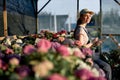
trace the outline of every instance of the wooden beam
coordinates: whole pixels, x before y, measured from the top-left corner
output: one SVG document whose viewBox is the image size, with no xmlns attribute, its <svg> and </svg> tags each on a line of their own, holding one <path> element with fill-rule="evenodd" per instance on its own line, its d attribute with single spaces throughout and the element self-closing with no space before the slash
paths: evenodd
<svg viewBox="0 0 120 80">
<path fill-rule="evenodd" d="M 4 29 L 4 36 L 8 36 L 8 33 L 7 30 L 8 32 L 7 27 L 7 15 L 6 4 L 6 0 L 3 0 L 3 17 Z"/>
<path fill-rule="evenodd" d="M 112 35 L 112 34 L 109 35 L 110 37 L 113 41 L 118 47 L 119 50 L 120 48 L 119 43 Z"/>
<path fill-rule="evenodd" d="M 120 36 L 120 34 L 102 34 L 102 36 L 110 36 L 108 35 L 116 36 Z"/>
</svg>

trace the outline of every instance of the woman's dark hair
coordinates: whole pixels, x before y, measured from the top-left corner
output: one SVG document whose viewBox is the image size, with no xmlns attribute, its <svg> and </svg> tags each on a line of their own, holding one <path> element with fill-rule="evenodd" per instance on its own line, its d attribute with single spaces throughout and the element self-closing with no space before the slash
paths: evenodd
<svg viewBox="0 0 120 80">
<path fill-rule="evenodd" d="M 79 18 L 77 21 L 77 25 L 76 26 L 80 25 L 82 22 L 83 21 Z"/>
<path fill-rule="evenodd" d="M 73 37 L 75 38 L 75 33 L 76 29 L 79 29 L 77 28 L 82 22 L 83 21 L 79 18 L 77 21 L 76 28 L 74 29 L 74 33 Z"/>
</svg>

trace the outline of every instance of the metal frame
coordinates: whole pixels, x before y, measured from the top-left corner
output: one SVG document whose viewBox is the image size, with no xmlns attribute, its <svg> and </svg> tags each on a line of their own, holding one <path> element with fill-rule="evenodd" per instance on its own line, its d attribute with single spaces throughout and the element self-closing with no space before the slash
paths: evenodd
<svg viewBox="0 0 120 80">
<path fill-rule="evenodd" d="M 49 0 L 49 1 L 44 4 L 44 6 L 36 13 L 39 14 L 48 4 L 48 2 L 49 4 L 51 0 Z"/>
<path fill-rule="evenodd" d="M 103 36 L 109 36 L 112 40 L 118 47 L 120 50 L 119 42 L 115 39 L 116 38 L 112 36 L 120 36 L 120 34 L 103 34 L 102 31 L 102 0 L 100 0 L 100 38 Z M 113 0 L 119 5 L 120 5 L 120 2 L 116 1 L 118 0 Z M 101 45 L 100 47 L 100 52 L 101 50 Z"/>
</svg>

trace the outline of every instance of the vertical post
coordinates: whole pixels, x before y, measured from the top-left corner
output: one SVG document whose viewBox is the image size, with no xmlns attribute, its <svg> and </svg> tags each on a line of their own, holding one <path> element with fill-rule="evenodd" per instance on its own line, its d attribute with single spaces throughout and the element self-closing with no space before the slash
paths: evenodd
<svg viewBox="0 0 120 80">
<path fill-rule="evenodd" d="M 99 29 L 100 33 L 99 36 L 101 39 L 102 35 L 102 0 L 100 0 L 100 19 L 99 17 L 100 21 L 99 19 L 100 23 L 100 27 Z M 99 49 L 99 50 L 101 54 L 102 49 L 101 51 L 102 47 L 101 45 Z"/>
<path fill-rule="evenodd" d="M 50 18 L 50 25 L 49 28 L 51 32 L 52 28 L 51 30 L 52 26 L 52 17 L 51 12 L 49 16 Z"/>
<path fill-rule="evenodd" d="M 77 20 L 79 17 L 79 0 L 77 0 Z"/>
<path fill-rule="evenodd" d="M 69 13 L 68 16 L 68 31 L 71 31 L 71 19 Z"/>
<path fill-rule="evenodd" d="M 8 36 L 8 33 L 7 30 L 8 32 L 7 27 L 7 15 L 6 4 L 6 0 L 3 0 L 3 17 L 4 29 L 4 36 Z"/>
<path fill-rule="evenodd" d="M 57 31 L 57 18 L 55 13 L 54 15 L 54 29 L 56 33 Z"/>
<path fill-rule="evenodd" d="M 39 23 L 38 14 L 38 0 L 37 0 L 36 7 L 36 35 L 38 32 L 38 28 L 39 24 L 37 23 Z"/>
</svg>

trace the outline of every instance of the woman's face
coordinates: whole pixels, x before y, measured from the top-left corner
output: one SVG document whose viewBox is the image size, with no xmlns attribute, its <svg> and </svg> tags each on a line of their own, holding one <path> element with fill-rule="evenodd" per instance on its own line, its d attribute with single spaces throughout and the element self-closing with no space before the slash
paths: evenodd
<svg viewBox="0 0 120 80">
<path fill-rule="evenodd" d="M 82 21 L 82 23 L 88 23 L 86 24 L 90 23 L 92 16 L 90 13 L 86 13 L 86 14 L 81 15 L 81 17 L 80 17 Z"/>
</svg>

